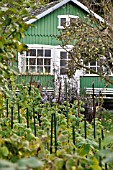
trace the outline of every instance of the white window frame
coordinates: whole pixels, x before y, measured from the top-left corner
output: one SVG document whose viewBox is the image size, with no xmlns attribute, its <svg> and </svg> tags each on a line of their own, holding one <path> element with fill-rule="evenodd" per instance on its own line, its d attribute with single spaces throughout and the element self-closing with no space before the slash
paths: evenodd
<svg viewBox="0 0 113 170">
<path fill-rule="evenodd" d="M 68 70 L 68 61 L 70 61 L 69 57 L 68 56 L 68 52 L 66 50 L 62 49 L 58 49 L 58 53 L 59 65 L 59 75 L 63 76 L 67 76 L 67 74 L 61 74 L 60 71 L 61 68 L 67 68 Z M 67 64 L 64 66 L 60 66 L 60 63 L 61 59 L 60 58 L 61 54 L 60 56 L 61 52 L 66 52 L 67 54 L 67 59 L 62 59 L 67 61 Z M 70 50 L 69 48 L 68 50 Z"/>
<path fill-rule="evenodd" d="M 99 67 L 100 68 L 99 64 L 98 66 L 98 61 L 94 62 L 97 63 L 95 65 L 91 65 L 91 61 L 90 63 L 89 61 L 87 65 L 84 64 L 84 66 L 90 69 L 95 68 L 97 69 L 95 70 L 97 73 Z M 87 72 L 83 75 L 86 76 L 98 76 L 98 74 L 91 73 L 91 70 L 87 71 L 89 70 L 86 71 L 84 68 L 84 72 Z"/>
<path fill-rule="evenodd" d="M 43 65 L 43 72 L 37 72 L 37 68 L 36 67 L 36 72 L 32 72 L 31 70 L 31 72 L 26 70 L 25 68 L 23 72 L 22 67 L 23 67 L 22 62 L 22 58 L 23 56 L 25 60 L 24 64 L 26 69 L 27 67 L 27 66 L 26 59 L 31 57 L 32 56 L 26 56 L 26 52 L 23 52 L 23 54 L 18 53 L 18 64 L 19 72 L 23 74 L 31 73 L 32 74 L 53 74 L 53 60 L 54 50 L 52 46 L 48 46 L 44 45 L 45 46 L 40 45 L 36 45 L 31 44 L 27 45 L 28 47 L 28 49 L 36 49 L 36 57 L 34 56 L 31 58 L 36 58 L 37 58 L 37 50 L 40 49 L 45 51 L 46 50 L 51 50 L 51 57 L 42 57 L 39 58 L 43 58 L 44 61 L 44 58 L 46 59 L 50 59 L 51 60 L 50 63 L 50 72 L 45 72 L 44 67 L 44 62 Z M 37 67 L 37 62 L 35 66 Z M 29 66 L 29 62 L 28 64 Z M 29 67 L 28 65 L 28 69 Z"/>
<path fill-rule="evenodd" d="M 74 19 L 79 18 L 78 16 L 70 15 L 58 15 L 58 24 L 57 28 L 60 29 L 64 29 L 64 26 L 61 26 L 61 19 L 64 18 L 66 19 L 66 26 L 69 26 L 70 24 L 70 19 L 72 18 L 76 18 Z"/>
</svg>

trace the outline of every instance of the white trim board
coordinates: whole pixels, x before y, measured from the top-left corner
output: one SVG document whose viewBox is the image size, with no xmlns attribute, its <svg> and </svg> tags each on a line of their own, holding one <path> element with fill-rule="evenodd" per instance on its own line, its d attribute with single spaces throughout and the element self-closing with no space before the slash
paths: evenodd
<svg viewBox="0 0 113 170">
<path fill-rule="evenodd" d="M 34 48 L 39 48 L 37 47 L 42 48 L 50 48 L 59 49 L 63 49 L 60 45 L 57 45 L 53 46 L 55 45 L 51 45 L 37 44 L 25 44 L 29 47 Z M 68 45 L 64 48 L 68 49 L 70 49 L 74 46 L 72 45 Z M 64 50 L 65 50 L 66 49 L 64 49 Z"/>
<path fill-rule="evenodd" d="M 98 21 L 104 22 L 104 19 L 100 16 L 92 11 L 91 11 L 84 5 L 77 0 L 64 0 L 60 2 L 52 7 L 51 7 L 45 11 L 38 15 L 37 14 L 35 19 L 31 19 L 25 23 L 30 24 L 31 24 L 35 22 L 35 20 L 36 22 L 38 18 L 39 19 L 47 15 L 57 9 L 69 2 L 72 2 L 79 6 L 79 7 L 85 11 L 90 14 L 90 13 L 94 15 L 95 17 L 96 18 L 100 20 Z"/>
</svg>

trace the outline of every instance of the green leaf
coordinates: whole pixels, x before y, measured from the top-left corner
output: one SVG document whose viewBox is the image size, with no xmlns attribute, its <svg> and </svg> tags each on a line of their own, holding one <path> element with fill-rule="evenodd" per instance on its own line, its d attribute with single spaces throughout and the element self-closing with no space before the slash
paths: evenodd
<svg viewBox="0 0 113 170">
<path fill-rule="evenodd" d="M 4 168 L 0 168 L 0 170 L 15 170 L 15 167 L 2 167 Z"/>
<path fill-rule="evenodd" d="M 84 144 L 80 150 L 80 155 L 82 155 L 83 156 L 88 154 L 90 150 L 90 145 L 88 144 L 85 145 Z"/>
<path fill-rule="evenodd" d="M 2 41 L 1 40 L 0 43 L 0 49 L 3 45 Z"/>
<path fill-rule="evenodd" d="M 2 160 L 1 158 L 0 162 L 0 170 L 1 170 L 1 168 L 2 168 L 5 167 L 3 168 L 8 167 L 13 167 L 15 165 L 9 161 L 5 160 Z"/>
<path fill-rule="evenodd" d="M 111 143 L 112 143 L 113 139 L 113 135 L 108 135 L 110 136 L 106 136 L 106 137 L 102 143 L 104 147 L 105 146 Z"/>
<path fill-rule="evenodd" d="M 11 18 L 8 17 L 10 16 L 7 16 L 5 22 L 6 26 L 9 26 L 11 23 Z"/>
<path fill-rule="evenodd" d="M 4 145 L 1 149 L 3 156 L 7 157 L 9 153 L 9 151 L 7 147 L 5 146 Z"/>
<path fill-rule="evenodd" d="M 72 167 L 75 166 L 76 166 L 75 160 L 73 159 L 68 159 L 66 163 L 66 169 L 68 170 L 72 170 Z"/>
<path fill-rule="evenodd" d="M 0 170 L 15 170 L 15 167 L 2 167 L 4 168 L 0 168 Z"/>
<path fill-rule="evenodd" d="M 102 170 L 102 168 L 98 165 L 92 165 L 89 167 L 93 169 L 91 170 Z"/>
<path fill-rule="evenodd" d="M 64 161 L 64 160 L 60 158 L 56 158 L 55 161 L 55 163 L 56 169 L 61 170 L 63 169 Z"/>
<path fill-rule="evenodd" d="M 18 32 L 15 34 L 15 38 L 18 40 L 20 40 L 22 37 L 20 32 Z"/>
<path fill-rule="evenodd" d="M 29 157 L 31 158 L 24 158 L 19 160 L 18 162 L 18 166 L 21 167 L 26 167 L 24 166 L 28 167 L 27 166 L 31 168 L 35 168 L 42 167 L 43 166 L 43 162 L 34 157 Z"/>
</svg>

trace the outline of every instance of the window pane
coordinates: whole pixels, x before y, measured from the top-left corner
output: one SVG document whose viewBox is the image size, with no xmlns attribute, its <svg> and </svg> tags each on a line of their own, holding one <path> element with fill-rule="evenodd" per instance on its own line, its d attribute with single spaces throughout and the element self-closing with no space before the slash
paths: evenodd
<svg viewBox="0 0 113 170">
<path fill-rule="evenodd" d="M 102 73 L 102 68 L 98 67 L 97 68 L 98 73 Z"/>
<path fill-rule="evenodd" d="M 70 18 L 70 24 L 72 24 L 76 22 L 76 19 L 74 18 Z"/>
<path fill-rule="evenodd" d="M 26 72 L 28 72 L 28 66 L 26 66 Z"/>
<path fill-rule="evenodd" d="M 45 50 L 45 57 L 51 57 L 51 50 Z"/>
<path fill-rule="evenodd" d="M 91 61 L 90 64 L 92 66 L 96 66 L 96 62 L 95 61 Z"/>
<path fill-rule="evenodd" d="M 29 58 L 29 65 L 36 65 L 36 58 Z"/>
<path fill-rule="evenodd" d="M 85 66 L 88 66 L 89 64 L 87 60 L 85 60 L 83 61 Z"/>
<path fill-rule="evenodd" d="M 90 71 L 86 70 L 86 74 L 90 74 Z"/>
<path fill-rule="evenodd" d="M 50 65 L 51 62 L 50 59 L 44 59 L 44 65 Z"/>
<path fill-rule="evenodd" d="M 72 58 L 70 54 L 68 52 L 68 59 L 71 60 L 71 58 Z"/>
<path fill-rule="evenodd" d="M 42 49 L 38 49 L 37 52 L 37 56 L 40 57 L 38 56 L 43 57 L 43 50 Z"/>
<path fill-rule="evenodd" d="M 37 65 L 43 65 L 43 59 L 42 58 L 38 58 L 37 61 Z"/>
<path fill-rule="evenodd" d="M 37 66 L 37 71 L 38 73 L 42 73 L 43 71 L 43 67 L 39 66 Z"/>
<path fill-rule="evenodd" d="M 60 66 L 66 66 L 67 62 L 66 60 L 60 60 Z"/>
<path fill-rule="evenodd" d="M 67 59 L 67 52 L 60 52 L 60 59 Z"/>
<path fill-rule="evenodd" d="M 60 74 L 64 75 L 65 74 L 67 73 L 66 69 L 64 68 L 60 68 Z"/>
<path fill-rule="evenodd" d="M 50 73 L 50 67 L 45 67 L 45 71 L 46 73 Z"/>
<path fill-rule="evenodd" d="M 65 26 L 66 24 L 66 18 L 60 18 L 60 26 Z"/>
<path fill-rule="evenodd" d="M 90 67 L 90 69 L 96 71 L 96 67 Z M 90 72 L 91 74 L 95 74 L 91 71 Z"/>
<path fill-rule="evenodd" d="M 36 72 L 36 67 L 34 66 L 29 66 L 29 72 Z"/>
<path fill-rule="evenodd" d="M 26 53 L 27 56 L 36 56 L 36 49 L 28 49 L 28 51 Z"/>
</svg>

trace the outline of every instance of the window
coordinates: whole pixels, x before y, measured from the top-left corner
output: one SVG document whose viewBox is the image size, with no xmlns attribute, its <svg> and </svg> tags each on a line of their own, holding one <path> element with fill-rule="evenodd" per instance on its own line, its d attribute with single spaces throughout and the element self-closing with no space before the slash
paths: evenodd
<svg viewBox="0 0 113 170">
<path fill-rule="evenodd" d="M 69 26 L 70 24 L 74 19 L 78 18 L 78 16 L 70 15 L 59 15 L 58 18 L 58 29 L 64 29 L 65 26 Z"/>
<path fill-rule="evenodd" d="M 21 66 L 20 72 L 24 72 L 25 74 L 25 72 L 34 73 L 51 73 L 51 49 L 35 48 L 35 49 L 30 48 L 26 53 L 26 55 L 21 55 L 20 64 L 20 68 Z"/>
<path fill-rule="evenodd" d="M 99 73 L 100 71 L 101 73 L 101 69 L 98 62 L 96 61 L 92 61 L 88 62 L 86 61 L 85 60 L 84 65 L 90 69 L 92 69 L 90 70 L 86 70 L 86 74 L 95 74 L 97 73 L 93 73 L 91 70 L 95 70 L 94 71 Z"/>
<path fill-rule="evenodd" d="M 63 51 L 60 51 L 60 75 L 64 75 L 67 74 L 68 64 L 69 59 L 70 60 L 67 52 Z"/>
</svg>

